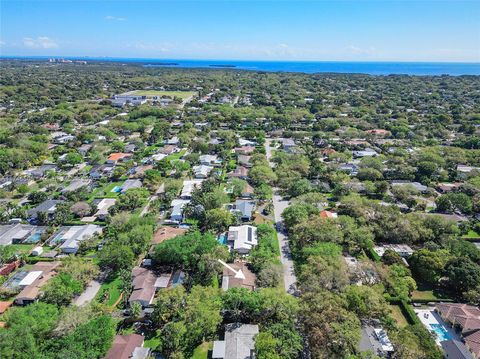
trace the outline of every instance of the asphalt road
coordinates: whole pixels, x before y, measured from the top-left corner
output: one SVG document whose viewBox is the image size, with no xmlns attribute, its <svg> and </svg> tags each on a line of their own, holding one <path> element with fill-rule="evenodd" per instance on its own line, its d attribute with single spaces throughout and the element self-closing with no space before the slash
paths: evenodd
<svg viewBox="0 0 480 359">
<path fill-rule="evenodd" d="M 298 290 L 296 284 L 297 280 L 294 269 L 294 265 L 290 248 L 287 234 L 284 232 L 281 214 L 288 206 L 289 202 L 285 200 L 278 194 L 279 190 L 278 188 L 273 188 L 274 194 L 273 198 L 274 216 L 281 254 L 281 262 L 283 267 L 285 291 L 293 295 L 298 295 Z M 266 151 L 266 156 L 272 168 L 275 164 L 271 162 L 272 152 L 271 143 L 271 139 L 266 139 L 265 145 Z"/>
</svg>

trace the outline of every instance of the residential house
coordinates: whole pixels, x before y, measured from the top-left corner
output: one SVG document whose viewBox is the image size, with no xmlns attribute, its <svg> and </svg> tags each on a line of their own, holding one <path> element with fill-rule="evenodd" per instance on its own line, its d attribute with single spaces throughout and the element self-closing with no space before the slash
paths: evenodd
<svg viewBox="0 0 480 359">
<path fill-rule="evenodd" d="M 222 160 L 217 157 L 219 156 L 215 155 L 211 155 L 207 154 L 208 155 L 203 155 L 199 156 L 199 160 L 201 165 L 210 166 L 217 166 L 222 164 Z"/>
<path fill-rule="evenodd" d="M 71 183 L 62 190 L 62 194 L 79 191 L 81 189 L 90 186 L 91 182 L 91 180 L 87 179 L 74 179 Z"/>
<path fill-rule="evenodd" d="M 457 303 L 438 303 L 435 307 L 435 311 L 439 314 L 444 321 L 448 323 L 462 334 L 463 340 L 467 349 L 469 350 L 475 359 L 480 358 L 480 310 L 477 306 Z"/>
<path fill-rule="evenodd" d="M 121 189 L 121 193 L 124 193 L 130 189 L 139 188 L 143 187 L 142 186 L 142 184 L 141 180 L 137 179 L 128 179 L 122 184 Z"/>
<path fill-rule="evenodd" d="M 232 269 L 225 267 L 223 271 L 222 282 L 222 290 L 226 291 L 231 288 L 245 288 L 251 290 L 255 290 L 256 286 L 255 284 L 256 280 L 256 276 L 248 267 L 246 263 L 242 262 L 228 264 Z M 243 278 L 241 278 L 237 275 L 238 271 L 241 271 L 243 275 Z"/>
<path fill-rule="evenodd" d="M 37 168 L 31 169 L 25 171 L 25 174 L 29 175 L 35 178 L 40 178 L 44 177 L 50 172 L 56 172 L 58 169 L 57 165 L 53 164 L 45 164 Z"/>
<path fill-rule="evenodd" d="M 255 147 L 251 146 L 242 146 L 234 149 L 234 152 L 239 155 L 248 155 L 252 154 L 255 150 Z"/>
<path fill-rule="evenodd" d="M 480 174 L 480 167 L 476 167 L 464 165 L 457 165 L 457 177 L 460 179 L 465 179 L 471 176 L 477 175 Z"/>
<path fill-rule="evenodd" d="M 418 182 L 413 182 L 401 180 L 395 180 L 391 182 L 391 186 L 393 187 L 400 186 L 407 186 L 412 187 L 419 192 L 425 193 L 428 189 L 428 187 Z"/>
<path fill-rule="evenodd" d="M 401 256 L 403 258 L 407 258 L 412 255 L 414 251 L 409 245 L 403 244 L 386 244 L 382 245 L 374 246 L 373 249 L 377 255 L 381 257 L 383 256 L 386 250 L 391 250 L 395 252 Z"/>
<path fill-rule="evenodd" d="M 189 203 L 190 203 L 190 200 L 180 199 L 174 199 L 171 203 L 171 209 L 170 220 L 177 223 L 183 221 L 183 210 L 185 206 Z"/>
<path fill-rule="evenodd" d="M 119 152 L 110 154 L 106 162 L 108 164 L 114 165 L 118 163 L 126 161 L 132 158 L 133 154 L 129 153 L 117 153 Z"/>
<path fill-rule="evenodd" d="M 228 236 L 227 240 L 229 244 L 235 252 L 242 254 L 248 254 L 251 249 L 258 244 L 257 237 L 257 228 L 253 226 L 247 225 L 242 225 L 240 226 L 233 226 L 229 227 Z"/>
<path fill-rule="evenodd" d="M 359 344 L 359 350 L 362 352 L 366 352 L 368 351 L 381 358 L 386 358 L 395 350 L 385 331 L 381 328 L 376 328 L 370 325 L 366 325 L 362 327 L 361 338 Z"/>
<path fill-rule="evenodd" d="M 65 144 L 74 140 L 75 138 L 75 136 L 71 135 L 63 135 L 65 136 L 61 136 L 54 139 L 54 143 L 59 144 Z"/>
<path fill-rule="evenodd" d="M 63 253 L 70 254 L 75 254 L 78 250 L 81 242 L 90 238 L 96 234 L 100 234 L 104 231 L 101 226 L 90 224 L 85 225 L 67 227 L 68 229 L 59 235 L 54 235 L 54 238 L 59 241 L 63 242 L 60 247 L 60 249 Z"/>
<path fill-rule="evenodd" d="M 251 156 L 243 155 L 239 155 L 237 159 L 238 164 L 242 166 L 247 168 L 251 168 L 252 166 L 251 162 L 250 164 Z"/>
<path fill-rule="evenodd" d="M 191 199 L 192 194 L 195 189 L 200 188 L 203 181 L 203 179 L 194 179 L 192 180 L 186 180 L 183 182 L 183 186 L 182 191 L 180 197 L 183 199 Z"/>
<path fill-rule="evenodd" d="M 105 164 L 103 165 L 96 165 L 92 167 L 89 173 L 89 176 L 93 179 L 100 179 L 103 177 L 109 177 L 113 174 L 114 166 Z"/>
<path fill-rule="evenodd" d="M 356 164 L 350 163 L 344 163 L 346 164 L 342 164 L 339 166 L 339 170 L 347 173 L 352 176 L 354 176 L 358 174 L 358 167 Z"/>
<path fill-rule="evenodd" d="M 168 155 L 172 154 L 179 151 L 178 147 L 176 145 L 170 144 L 171 145 L 166 145 L 159 150 L 158 152 L 159 154 Z"/>
<path fill-rule="evenodd" d="M 239 145 L 242 146 L 255 146 L 257 142 L 249 140 L 240 138 L 238 141 Z"/>
<path fill-rule="evenodd" d="M 436 187 L 437 190 L 441 193 L 446 193 L 454 191 L 458 189 L 462 184 L 462 182 L 457 182 L 453 183 L 439 183 Z"/>
<path fill-rule="evenodd" d="M 252 199 L 254 196 L 254 189 L 251 185 L 246 182 L 244 187 L 242 190 L 241 197 L 245 199 Z"/>
<path fill-rule="evenodd" d="M 212 359 L 255 359 L 255 338 L 259 331 L 258 325 L 245 324 L 239 323 L 232 323 L 225 326 L 225 333 L 223 341 L 214 341 L 212 355 Z"/>
<path fill-rule="evenodd" d="M 368 134 L 380 137 L 387 137 L 391 135 L 391 132 L 387 130 L 381 129 L 371 129 L 373 130 L 368 130 L 366 131 Z"/>
<path fill-rule="evenodd" d="M 108 214 L 109 214 L 108 209 L 113 206 L 114 206 L 116 202 L 116 198 L 105 198 L 101 199 L 93 200 L 93 204 L 96 206 L 97 210 L 93 217 L 100 220 L 105 220 Z"/>
<path fill-rule="evenodd" d="M 136 149 L 136 145 L 132 143 L 130 143 L 125 146 L 124 151 L 127 153 L 133 153 Z"/>
<path fill-rule="evenodd" d="M 444 357 L 447 359 L 475 359 L 472 354 L 467 347 L 462 341 L 455 339 L 451 339 L 449 340 L 445 340 L 440 342 L 440 344 L 444 353 Z"/>
<path fill-rule="evenodd" d="M 133 268 L 132 272 L 133 282 L 132 280 L 133 290 L 128 301 L 131 306 L 135 302 L 139 303 L 143 308 L 148 307 L 152 302 L 156 291 L 155 287 L 155 283 L 157 279 L 154 273 L 150 270 L 146 268 L 137 266 Z"/>
<path fill-rule="evenodd" d="M 252 219 L 254 210 L 256 205 L 255 201 L 247 200 L 236 200 L 235 203 L 234 207 L 234 211 L 240 213 L 240 217 L 242 221 L 249 221 Z"/>
<path fill-rule="evenodd" d="M 366 148 L 365 150 L 358 150 L 352 151 L 352 154 L 354 158 L 373 157 L 378 155 L 378 153 L 374 150 L 370 148 Z"/>
<path fill-rule="evenodd" d="M 334 219 L 338 217 L 338 215 L 337 213 L 325 210 L 321 211 L 320 214 L 319 214 L 321 218 L 327 218 Z"/>
<path fill-rule="evenodd" d="M 180 142 L 179 138 L 176 136 L 173 137 L 168 140 L 164 142 L 166 143 L 164 144 L 170 145 L 174 145 L 176 146 L 181 143 Z"/>
<path fill-rule="evenodd" d="M 210 166 L 204 165 L 196 165 L 198 166 L 193 166 L 192 171 L 193 169 L 194 176 L 195 178 L 200 179 L 204 179 L 208 178 L 210 173 L 214 168 Z"/>
<path fill-rule="evenodd" d="M 290 138 L 283 138 L 282 141 L 282 145 L 284 150 L 288 153 L 293 153 L 297 147 L 294 140 Z"/>
<path fill-rule="evenodd" d="M 55 262 L 38 262 L 31 267 L 30 271 L 24 273 L 23 278 L 19 281 L 18 286 L 22 288 L 19 294 L 15 298 L 15 303 L 19 305 L 24 305 L 32 303 L 38 298 L 41 288 L 56 274 L 55 270 L 61 263 L 57 261 Z"/>
<path fill-rule="evenodd" d="M 244 180 L 248 179 L 248 172 L 249 172 L 248 168 L 239 165 L 235 170 L 228 173 L 227 176 L 229 178 L 237 178 L 244 179 Z"/>
<path fill-rule="evenodd" d="M 113 342 L 112 346 L 108 352 L 104 359 L 144 359 L 148 358 L 150 353 L 150 349 L 143 347 L 144 343 L 144 339 L 143 335 L 135 334 L 130 334 L 128 335 L 116 335 Z"/>
<path fill-rule="evenodd" d="M 46 213 L 49 219 L 53 218 L 53 216 L 56 210 L 57 205 L 62 203 L 65 201 L 59 200 L 48 199 L 38 205 L 34 208 L 28 210 L 27 213 L 29 220 L 33 220 L 37 219 L 39 213 L 41 212 Z"/>
<path fill-rule="evenodd" d="M 22 243 L 35 243 L 39 241 L 41 235 L 44 231 L 45 227 L 34 226 L 30 225 L 26 225 L 19 223 L 15 223 L 17 224 L 0 225 L 0 245 L 6 245 Z"/>
<path fill-rule="evenodd" d="M 82 156 L 86 156 L 87 154 L 93 146 L 92 144 L 82 144 L 77 150 Z"/>
</svg>

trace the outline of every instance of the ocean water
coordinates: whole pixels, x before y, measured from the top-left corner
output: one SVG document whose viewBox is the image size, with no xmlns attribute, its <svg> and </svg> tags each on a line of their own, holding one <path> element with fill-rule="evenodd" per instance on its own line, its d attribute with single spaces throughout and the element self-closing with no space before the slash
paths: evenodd
<svg viewBox="0 0 480 359">
<path fill-rule="evenodd" d="M 269 62 L 265 61 L 254 61 L 210 60 L 156 60 L 149 61 L 143 66 L 151 67 L 212 68 L 227 68 L 244 70 L 274 72 L 328 73 L 357 73 L 375 75 L 406 74 L 409 75 L 451 75 L 455 76 L 464 75 L 480 75 L 480 63 L 466 63 L 400 62 L 309 62 L 273 61 Z"/>
<path fill-rule="evenodd" d="M 455 76 L 464 75 L 480 75 L 480 62 L 474 63 L 422 62 L 351 62 L 331 61 L 327 62 L 321 61 L 255 61 L 233 60 L 200 60 L 166 59 L 126 58 L 72 57 L 64 57 L 62 58 L 73 60 L 98 61 L 104 62 L 133 63 L 142 65 L 146 67 L 187 68 L 216 68 L 244 70 L 274 72 L 324 73 L 357 73 L 375 75 L 406 74 L 407 75 L 451 75 Z M 49 57 L 16 57 L 20 60 L 47 60 Z M 1 59 L 13 59 L 14 57 L 1 57 Z"/>
</svg>

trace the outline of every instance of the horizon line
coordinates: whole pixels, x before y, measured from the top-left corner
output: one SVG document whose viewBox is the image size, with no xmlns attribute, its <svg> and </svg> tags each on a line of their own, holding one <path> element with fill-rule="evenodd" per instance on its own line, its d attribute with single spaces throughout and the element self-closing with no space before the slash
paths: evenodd
<svg viewBox="0 0 480 359">
<path fill-rule="evenodd" d="M 227 61 L 250 62 L 270 62 L 317 63 L 330 63 L 334 62 L 357 63 L 397 63 L 438 64 L 465 64 L 480 65 L 480 60 L 476 62 L 470 61 L 448 61 L 442 60 L 438 61 L 416 60 L 305 60 L 297 59 L 293 60 L 279 59 L 272 60 L 260 59 L 228 59 L 214 58 L 210 59 L 196 58 L 167 58 L 145 57 L 126 57 L 104 56 L 78 55 L 80 56 L 70 55 L 0 55 L 0 59 L 36 59 L 43 58 L 47 59 L 52 58 L 77 59 L 86 59 L 97 60 L 101 59 L 108 60 L 138 60 L 183 61 Z"/>
</svg>

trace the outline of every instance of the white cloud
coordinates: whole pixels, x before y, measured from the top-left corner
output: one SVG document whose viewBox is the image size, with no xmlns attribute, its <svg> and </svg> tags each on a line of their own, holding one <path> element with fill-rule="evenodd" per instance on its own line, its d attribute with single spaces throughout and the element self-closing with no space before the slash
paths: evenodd
<svg viewBox="0 0 480 359">
<path fill-rule="evenodd" d="M 33 38 L 27 37 L 23 38 L 23 45 L 28 48 L 35 49 L 48 49 L 57 48 L 59 47 L 58 43 L 48 37 L 44 36 L 39 36 L 41 37 Z"/>
<path fill-rule="evenodd" d="M 5 41 L 0 40 L 0 47 L 7 45 L 6 44 L 6 42 L 3 42 Z"/>
<path fill-rule="evenodd" d="M 103 18 L 108 21 L 126 21 L 127 19 L 128 18 L 120 17 L 119 17 L 108 15 Z"/>
</svg>

